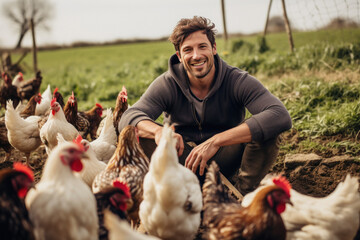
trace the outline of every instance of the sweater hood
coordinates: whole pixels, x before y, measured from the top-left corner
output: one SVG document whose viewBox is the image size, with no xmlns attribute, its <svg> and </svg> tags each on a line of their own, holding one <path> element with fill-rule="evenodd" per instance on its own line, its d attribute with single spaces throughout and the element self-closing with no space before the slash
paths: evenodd
<svg viewBox="0 0 360 240">
<path fill-rule="evenodd" d="M 188 78 L 187 73 L 183 65 L 179 60 L 176 54 L 175 54 L 170 57 L 168 64 L 168 68 L 169 70 L 168 72 L 170 75 L 175 81 L 180 88 L 183 93 L 191 103 L 193 101 L 192 100 L 188 82 Z M 210 90 L 208 94 L 205 98 L 206 99 L 212 96 L 217 90 L 221 85 L 223 81 L 227 64 L 216 54 L 215 56 L 214 54 L 214 61 L 216 69 L 215 79 L 213 85 Z"/>
</svg>

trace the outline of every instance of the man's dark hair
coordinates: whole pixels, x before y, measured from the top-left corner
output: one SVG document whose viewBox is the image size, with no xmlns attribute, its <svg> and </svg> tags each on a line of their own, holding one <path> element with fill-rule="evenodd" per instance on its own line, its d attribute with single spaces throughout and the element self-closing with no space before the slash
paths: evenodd
<svg viewBox="0 0 360 240">
<path fill-rule="evenodd" d="M 195 16 L 191 19 L 188 19 L 184 18 L 179 21 L 175 27 L 169 39 L 173 44 L 175 48 L 176 52 L 180 50 L 180 46 L 187 37 L 191 34 L 197 31 L 203 31 L 203 33 L 207 35 L 207 37 L 213 47 L 215 43 L 215 36 L 216 30 L 213 28 L 215 28 L 215 24 L 210 21 L 209 19 L 203 17 Z"/>
</svg>

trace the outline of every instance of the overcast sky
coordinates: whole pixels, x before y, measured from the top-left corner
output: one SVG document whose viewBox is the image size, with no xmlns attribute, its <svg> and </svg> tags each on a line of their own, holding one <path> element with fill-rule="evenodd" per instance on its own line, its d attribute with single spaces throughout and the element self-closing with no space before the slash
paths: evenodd
<svg viewBox="0 0 360 240">
<path fill-rule="evenodd" d="M 223 27 L 221 9 L 221 0 L 100 0 L 48 0 L 52 3 L 54 10 L 53 17 L 48 25 L 52 28 L 48 31 L 37 30 L 36 34 L 38 45 L 51 44 L 70 44 L 76 41 L 101 42 L 118 39 L 141 38 L 157 38 L 169 35 L 179 19 L 192 17 L 196 15 L 207 17 L 214 22 L 219 33 L 223 33 Z M 269 0 L 225 0 L 226 17 L 227 29 L 229 33 L 250 33 L 262 31 L 264 27 Z M 298 14 L 297 19 L 304 21 L 300 26 L 322 24 L 330 15 L 335 17 L 344 11 L 345 16 L 353 15 L 359 19 L 359 9 L 353 13 L 348 14 L 354 7 L 358 8 L 359 0 L 340 0 L 318 1 L 317 5 L 313 6 L 314 0 L 303 0 L 301 4 L 294 0 L 287 0 L 290 16 Z M 0 13 L 0 46 L 7 47 L 13 47 L 16 43 L 18 36 L 18 30 Z M 281 0 L 273 0 L 271 15 L 282 15 Z M 31 46 L 30 33 L 24 39 L 24 46 Z M 6 2 L 11 2 L 17 0 L 1 0 L 0 7 Z M 325 3 L 330 5 L 324 9 L 321 5 Z M 338 6 L 346 3 L 345 10 Z"/>
</svg>

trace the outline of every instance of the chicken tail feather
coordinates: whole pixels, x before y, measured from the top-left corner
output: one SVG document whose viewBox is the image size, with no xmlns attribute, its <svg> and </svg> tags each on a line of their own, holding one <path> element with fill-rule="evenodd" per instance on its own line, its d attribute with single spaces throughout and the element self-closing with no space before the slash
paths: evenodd
<svg viewBox="0 0 360 240">
<path fill-rule="evenodd" d="M 236 201 L 232 198 L 231 198 L 227 189 L 221 181 L 219 168 L 215 161 L 213 161 L 209 167 L 207 172 L 206 175 L 206 179 L 204 184 L 203 187 L 204 205 L 211 203 L 233 202 Z"/>
</svg>

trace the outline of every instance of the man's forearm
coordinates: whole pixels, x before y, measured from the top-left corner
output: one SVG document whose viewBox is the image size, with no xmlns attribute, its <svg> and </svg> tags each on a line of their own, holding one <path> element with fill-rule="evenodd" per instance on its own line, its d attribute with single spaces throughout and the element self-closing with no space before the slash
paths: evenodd
<svg viewBox="0 0 360 240">
<path fill-rule="evenodd" d="M 250 130 L 247 124 L 243 123 L 238 126 L 220 133 L 213 136 L 214 141 L 214 145 L 215 145 L 219 147 L 237 144 L 251 142 L 252 138 Z"/>
<path fill-rule="evenodd" d="M 139 132 L 138 132 L 140 137 L 144 138 L 155 139 L 156 132 L 161 130 L 162 128 L 162 127 L 155 123 L 149 120 L 143 120 L 139 122 L 136 126 Z"/>
</svg>

